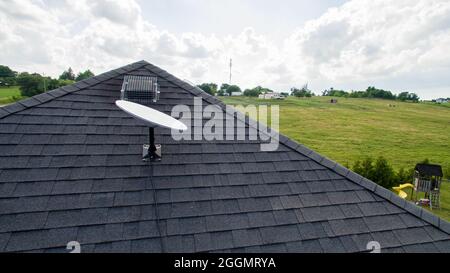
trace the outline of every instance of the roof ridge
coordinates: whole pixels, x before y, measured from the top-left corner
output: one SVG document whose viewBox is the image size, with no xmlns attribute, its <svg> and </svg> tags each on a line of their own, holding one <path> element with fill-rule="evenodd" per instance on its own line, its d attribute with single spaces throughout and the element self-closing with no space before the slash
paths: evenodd
<svg viewBox="0 0 450 273">
<path fill-rule="evenodd" d="M 117 76 L 137 69 L 149 64 L 146 60 L 140 60 L 142 61 L 135 62 L 89 78 L 81 81 L 76 82 L 72 84 L 48 91 L 17 102 L 0 107 L 0 120 L 10 115 L 44 103 L 77 91 L 79 91 L 97 84 L 108 80 Z"/>
<path fill-rule="evenodd" d="M 380 197 L 399 207 L 428 223 L 449 234 L 450 234 L 450 222 L 443 219 L 416 205 L 401 198 L 391 191 L 360 175 L 332 160 L 319 154 L 313 150 L 301 144 L 278 132 L 279 134 L 279 141 L 287 147 L 303 155 L 336 173 L 359 185 Z M 209 94 L 197 87 L 189 83 L 178 78 L 164 70 L 152 64 L 148 63 L 144 67 L 159 76 L 168 80 L 189 92 L 195 95 L 201 96 L 204 100 L 212 104 L 218 105 L 222 110 L 226 111 L 226 105 L 216 97 Z M 243 121 L 249 126 L 253 126 L 251 123 L 244 119 Z M 260 124 L 257 120 L 254 124 Z"/>
</svg>

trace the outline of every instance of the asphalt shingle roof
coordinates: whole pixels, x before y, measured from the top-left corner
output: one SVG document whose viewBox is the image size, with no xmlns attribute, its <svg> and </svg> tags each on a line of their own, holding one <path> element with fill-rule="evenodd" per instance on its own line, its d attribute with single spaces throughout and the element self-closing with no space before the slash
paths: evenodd
<svg viewBox="0 0 450 273">
<path fill-rule="evenodd" d="M 142 145 L 147 139 L 147 128 L 116 107 L 114 101 L 119 99 L 123 75 L 157 76 L 161 92 L 160 101 L 150 106 L 169 114 L 175 104 L 193 105 L 193 96 L 202 96 L 204 105 L 216 104 L 224 108 L 224 103 L 145 61 L 141 61 L 86 80 L 0 108 L 0 252 L 65 252 L 68 241 L 80 241 L 82 252 L 189 252 L 200 251 L 223 252 L 237 251 L 248 252 L 352 252 L 366 251 L 367 242 L 375 240 L 381 243 L 382 251 L 405 252 L 450 252 L 450 224 L 336 163 L 281 135 L 278 150 L 271 152 L 260 151 L 260 141 L 239 140 L 217 141 L 174 141 L 166 129 L 156 129 L 156 140 L 163 145 L 163 161 L 150 165 L 141 161 Z"/>
</svg>

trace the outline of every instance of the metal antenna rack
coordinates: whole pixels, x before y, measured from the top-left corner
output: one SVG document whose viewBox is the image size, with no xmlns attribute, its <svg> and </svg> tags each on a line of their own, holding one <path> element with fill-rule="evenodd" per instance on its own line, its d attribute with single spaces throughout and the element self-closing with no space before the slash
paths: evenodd
<svg viewBox="0 0 450 273">
<path fill-rule="evenodd" d="M 144 76 L 126 75 L 123 82 L 121 92 L 121 99 L 124 100 L 146 105 L 153 102 L 154 103 L 158 101 L 159 99 L 160 92 L 157 80 L 157 77 Z"/>
</svg>

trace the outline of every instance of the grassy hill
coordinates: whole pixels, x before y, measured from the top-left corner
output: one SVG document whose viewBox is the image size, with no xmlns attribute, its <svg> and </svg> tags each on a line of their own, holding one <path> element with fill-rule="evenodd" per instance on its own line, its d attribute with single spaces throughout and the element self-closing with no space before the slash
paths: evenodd
<svg viewBox="0 0 450 273">
<path fill-rule="evenodd" d="M 356 160 L 361 159 L 368 155 L 373 157 L 384 156 L 397 168 L 408 167 L 426 158 L 432 162 L 439 163 L 443 165 L 450 164 L 450 108 L 437 106 L 433 104 L 411 103 L 405 103 L 387 100 L 367 99 L 338 98 L 338 104 L 329 103 L 330 97 L 317 97 L 302 99 L 291 97 L 285 100 L 263 100 L 245 97 L 221 97 L 225 103 L 234 105 L 261 104 L 280 104 L 280 132 L 309 147 L 343 164 L 353 164 Z M 389 104 L 397 105 L 389 108 Z"/>
<path fill-rule="evenodd" d="M 410 103 L 376 99 L 338 98 L 338 104 L 330 104 L 330 97 L 296 98 L 290 97 L 285 100 L 267 100 L 245 97 L 220 97 L 224 102 L 231 105 L 264 104 L 280 104 L 280 132 L 293 139 L 344 165 L 353 166 L 354 162 L 367 156 L 373 157 L 384 156 L 397 169 L 403 167 L 407 169 L 414 167 L 416 163 L 428 158 L 430 162 L 442 165 L 447 176 L 450 176 L 450 107 L 429 103 Z M 436 213 L 450 220 L 450 183 L 446 183 L 443 187 L 443 192 L 441 196 L 443 208 Z"/>
</svg>

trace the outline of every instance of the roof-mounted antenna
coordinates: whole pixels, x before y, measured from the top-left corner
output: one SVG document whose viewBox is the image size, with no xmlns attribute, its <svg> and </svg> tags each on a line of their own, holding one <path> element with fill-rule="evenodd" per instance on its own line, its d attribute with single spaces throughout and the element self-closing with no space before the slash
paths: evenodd
<svg viewBox="0 0 450 273">
<path fill-rule="evenodd" d="M 157 77 L 141 76 L 130 75 L 126 75 L 123 82 L 121 92 L 121 99 L 123 100 L 130 101 L 142 104 L 145 104 L 158 101 L 160 93 L 157 81 Z"/>
<path fill-rule="evenodd" d="M 229 83 L 231 86 L 232 78 L 232 60 L 230 57 L 229 70 Z"/>
<path fill-rule="evenodd" d="M 161 161 L 162 154 L 161 151 L 161 144 L 155 144 L 154 128 L 159 127 L 167 128 L 172 129 L 183 131 L 187 129 L 186 125 L 170 116 L 149 107 L 139 104 L 128 101 L 122 100 L 117 100 L 115 103 L 120 109 L 129 114 L 135 118 L 144 122 L 149 128 L 149 144 L 144 144 L 143 155 L 143 161 Z"/>
</svg>

